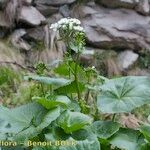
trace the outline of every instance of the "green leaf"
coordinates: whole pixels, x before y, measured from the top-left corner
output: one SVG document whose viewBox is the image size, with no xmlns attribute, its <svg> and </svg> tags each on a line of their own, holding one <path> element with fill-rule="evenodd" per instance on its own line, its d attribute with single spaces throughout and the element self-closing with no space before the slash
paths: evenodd
<svg viewBox="0 0 150 150">
<path fill-rule="evenodd" d="M 9 146 L 11 147 L 7 146 L 6 147 L 2 147 L 0 150 L 27 150 L 23 147 L 17 146 Z"/>
<path fill-rule="evenodd" d="M 94 140 L 92 139 L 97 138 L 95 134 L 92 132 L 91 127 L 92 126 L 87 126 L 82 129 L 77 131 L 76 131 L 71 134 L 72 138 L 76 140 L 77 141 L 82 141 L 87 139 L 90 140 Z"/>
<path fill-rule="evenodd" d="M 13 138 L 15 141 L 20 142 L 20 144 L 30 139 L 31 138 L 33 138 L 37 136 L 40 132 L 39 133 L 37 129 L 36 131 L 36 127 L 32 125 L 31 126 L 24 130 L 15 135 Z"/>
<path fill-rule="evenodd" d="M 120 129 L 116 134 L 112 136 L 109 140 L 112 145 L 121 149 L 128 150 L 141 150 L 142 145 L 145 144 L 146 144 L 144 140 L 144 138 L 139 131 L 131 129 L 120 128 Z"/>
<path fill-rule="evenodd" d="M 35 137 L 42 132 L 42 130 L 48 126 L 52 123 L 52 121 L 56 120 L 59 116 L 60 114 L 60 108 L 58 108 L 60 107 L 56 108 L 52 110 L 51 110 L 44 116 L 43 120 L 40 125 L 39 125 L 36 127 L 32 125 L 28 128 L 20 132 L 14 137 L 16 141 L 22 141 L 22 142 L 24 141 Z"/>
<path fill-rule="evenodd" d="M 45 116 L 42 122 L 37 128 L 39 130 L 41 130 L 45 128 L 50 125 L 52 121 L 56 120 L 60 115 L 60 109 L 58 106 L 57 108 L 50 110 Z"/>
<path fill-rule="evenodd" d="M 63 129 L 57 126 L 53 126 L 51 129 L 51 132 L 50 132 L 46 134 L 45 135 L 46 140 L 49 141 L 56 142 L 54 141 L 61 140 L 68 140 L 70 136 L 70 135 L 65 133 Z"/>
<path fill-rule="evenodd" d="M 40 104 L 47 109 L 50 109 L 58 106 L 62 106 L 66 108 L 66 107 L 70 106 L 68 105 L 72 103 L 71 102 L 70 99 L 66 96 L 55 96 L 57 97 L 52 97 L 52 99 L 47 99 L 43 97 L 37 97 L 33 98 L 36 99 L 39 104 Z"/>
<path fill-rule="evenodd" d="M 68 61 L 66 64 L 66 62 L 62 64 L 60 64 L 56 69 L 55 67 L 54 72 L 60 75 L 67 76 L 74 76 L 76 63 L 73 61 Z M 87 73 L 84 69 L 84 67 L 83 69 L 80 65 L 76 66 L 78 67 L 78 80 L 83 82 L 84 80 L 86 83 L 87 77 Z"/>
<path fill-rule="evenodd" d="M 148 144 L 142 144 L 140 150 L 149 150 L 150 148 L 150 143 L 146 143 Z"/>
<path fill-rule="evenodd" d="M 78 130 L 82 129 L 84 126 L 92 123 L 92 119 L 88 116 L 79 112 L 72 112 L 68 110 L 66 111 L 59 117 L 57 122 L 59 127 L 60 127 L 67 133 L 71 133 Z"/>
<path fill-rule="evenodd" d="M 66 94 L 69 93 L 67 94 L 72 93 L 77 93 L 77 86 L 75 81 L 72 81 L 71 83 L 65 86 L 59 88 L 55 90 L 57 93 L 62 94 Z M 78 84 L 80 92 L 83 92 L 85 88 L 85 86 L 82 82 L 78 82 Z"/>
<path fill-rule="evenodd" d="M 54 72 L 60 75 L 69 76 L 69 68 L 66 63 L 62 63 L 64 64 L 60 64 L 56 69 L 55 67 Z"/>
<path fill-rule="evenodd" d="M 50 85 L 58 86 L 59 87 L 69 84 L 71 81 L 72 80 L 68 80 L 63 78 L 55 78 L 40 76 L 25 76 L 24 79 L 27 80 L 34 80 L 39 82 L 42 83 Z"/>
<path fill-rule="evenodd" d="M 70 46 L 71 50 L 72 50 L 76 53 L 80 52 L 79 51 L 79 47 L 73 43 L 70 43 Z"/>
<path fill-rule="evenodd" d="M 150 125 L 142 125 L 140 128 L 141 133 L 143 133 L 143 134 L 148 141 L 150 142 Z"/>
<path fill-rule="evenodd" d="M 110 137 L 114 134 L 119 130 L 120 126 L 118 123 L 110 121 L 97 121 L 93 123 L 92 127 L 93 131 L 97 137 L 102 139 L 106 139 Z"/>
<path fill-rule="evenodd" d="M 71 103 L 68 108 L 68 109 L 72 111 L 79 112 L 81 111 L 81 109 L 78 102 L 76 101 L 71 101 Z"/>
<path fill-rule="evenodd" d="M 148 118 L 149 124 L 150 122 L 150 116 L 149 114 Z"/>
<path fill-rule="evenodd" d="M 107 81 L 106 82 L 104 85 L 100 86 L 101 90 L 101 91 L 97 98 L 97 103 L 99 110 L 103 112 L 104 113 L 113 113 L 130 112 L 134 109 L 143 105 L 146 104 L 150 103 L 150 77 L 140 77 L 128 76 L 130 77 L 125 77 L 114 79 Z"/>
<path fill-rule="evenodd" d="M 71 138 L 70 137 L 70 141 L 68 141 L 70 145 L 71 146 L 63 146 L 57 147 L 59 146 L 53 147 L 55 146 L 51 147 L 46 147 L 48 148 L 44 147 L 42 148 L 38 147 L 33 149 L 34 150 L 100 150 L 101 148 L 100 149 L 100 144 L 98 140 L 96 139 L 90 140 L 92 141 L 86 140 L 82 141 L 78 141 L 72 142 L 75 140 Z"/>
<path fill-rule="evenodd" d="M 2 133 L 0 133 L 0 140 L 4 140 L 4 142 L 7 138 L 6 134 Z"/>
<path fill-rule="evenodd" d="M 0 118 L 4 119 L 6 121 L 11 124 L 13 131 L 11 131 L 16 133 L 24 129 L 25 128 L 29 127 L 33 119 L 35 119 L 37 115 L 39 112 L 43 112 L 44 114 L 45 110 L 43 107 L 36 103 L 31 103 L 21 106 L 18 107 L 13 109 L 8 109 L 6 108 L 1 106 L 0 111 Z"/>
<path fill-rule="evenodd" d="M 100 150 L 101 148 L 100 149 L 100 144 L 98 140 L 96 139 L 90 140 L 90 141 L 86 139 L 86 140 L 81 141 L 77 141 L 76 140 L 77 144 L 71 146 L 67 146 L 63 147 L 63 146 L 58 149 L 60 150 Z"/>
</svg>

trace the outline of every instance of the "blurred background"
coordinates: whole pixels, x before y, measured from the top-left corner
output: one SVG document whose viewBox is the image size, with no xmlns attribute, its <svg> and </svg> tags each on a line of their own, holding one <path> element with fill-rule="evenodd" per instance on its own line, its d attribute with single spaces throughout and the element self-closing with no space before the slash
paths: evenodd
<svg viewBox="0 0 150 150">
<path fill-rule="evenodd" d="M 56 22 L 62 18 L 68 17 L 77 18 L 81 21 L 86 33 L 86 42 L 87 42 L 85 50 L 80 59 L 81 63 L 85 66 L 95 66 L 101 75 L 107 77 L 134 75 L 150 75 L 150 0 L 0 0 L 0 76 L 0 102 L 9 105 L 17 105 L 29 100 L 35 93 L 33 91 L 35 85 L 32 85 L 21 82 L 22 71 L 26 72 L 27 71 L 32 72 L 35 64 L 39 62 L 43 62 L 47 64 L 51 64 L 55 60 L 63 59 L 63 54 L 66 50 L 66 46 L 61 41 L 56 41 L 54 33 L 49 30 L 50 25 L 55 22 Z"/>
</svg>

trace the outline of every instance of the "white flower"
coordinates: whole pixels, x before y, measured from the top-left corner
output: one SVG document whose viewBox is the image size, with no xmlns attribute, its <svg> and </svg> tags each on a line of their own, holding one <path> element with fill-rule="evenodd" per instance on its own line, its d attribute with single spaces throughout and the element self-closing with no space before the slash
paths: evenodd
<svg viewBox="0 0 150 150">
<path fill-rule="evenodd" d="M 74 31 L 80 32 L 84 32 L 84 30 L 81 26 L 80 24 L 82 23 L 77 19 L 75 18 L 62 18 L 62 19 L 58 21 L 58 22 L 51 25 L 50 29 L 54 30 L 55 31 L 59 30 L 60 29 L 64 29 L 62 30 L 69 29 L 69 31 L 73 30 Z"/>
<path fill-rule="evenodd" d="M 62 28 L 65 29 L 67 28 L 67 25 L 63 24 L 65 25 L 62 25 Z"/>
<path fill-rule="evenodd" d="M 66 18 L 64 18 L 59 21 L 58 22 L 59 25 L 68 24 L 69 22 L 70 21 Z"/>
<path fill-rule="evenodd" d="M 72 30 L 73 28 L 73 23 L 71 21 L 69 24 L 69 29 Z"/>
<path fill-rule="evenodd" d="M 96 69 L 96 67 L 94 66 L 92 66 L 92 69 Z"/>
<path fill-rule="evenodd" d="M 75 18 L 72 18 L 69 20 L 75 24 L 80 25 L 81 24 L 80 20 L 79 20 Z"/>
<path fill-rule="evenodd" d="M 84 32 L 84 31 L 83 27 L 79 26 L 74 26 L 74 28 L 73 29 L 79 32 Z"/>
<path fill-rule="evenodd" d="M 57 23 L 53 23 L 55 24 L 51 24 L 50 29 L 55 30 L 53 31 L 57 31 L 58 27 L 59 27 Z"/>
</svg>

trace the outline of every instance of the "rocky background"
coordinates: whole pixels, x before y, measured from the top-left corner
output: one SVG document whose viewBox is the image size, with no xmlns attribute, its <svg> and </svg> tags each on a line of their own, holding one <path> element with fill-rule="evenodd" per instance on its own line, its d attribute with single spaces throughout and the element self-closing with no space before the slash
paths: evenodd
<svg viewBox="0 0 150 150">
<path fill-rule="evenodd" d="M 35 63 L 42 61 L 48 64 L 54 60 L 62 58 L 65 50 L 65 44 L 54 40 L 54 34 L 49 30 L 49 26 L 60 19 L 66 17 L 71 17 L 80 19 L 85 29 L 87 42 L 86 50 L 81 58 L 81 62 L 85 65 L 95 65 L 102 75 L 112 76 L 115 75 L 150 75 L 150 0 L 77 0 L 0 0 L 0 65 L 6 65 L 10 64 L 21 69 L 28 67 L 29 68 Z"/>
</svg>

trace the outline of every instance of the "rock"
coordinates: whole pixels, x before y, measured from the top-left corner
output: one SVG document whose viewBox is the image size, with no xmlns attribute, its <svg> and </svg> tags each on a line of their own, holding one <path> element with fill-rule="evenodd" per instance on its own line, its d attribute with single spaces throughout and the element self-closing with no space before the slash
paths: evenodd
<svg viewBox="0 0 150 150">
<path fill-rule="evenodd" d="M 31 46 L 25 41 L 24 41 L 22 37 L 26 34 L 26 31 L 23 29 L 17 29 L 19 30 L 15 30 L 10 37 L 12 45 L 18 49 L 20 49 L 27 50 L 27 51 L 31 49 Z"/>
<path fill-rule="evenodd" d="M 67 4 L 71 4 L 75 2 L 77 0 L 35 0 L 35 4 L 41 4 L 55 6 L 59 6 Z"/>
<path fill-rule="evenodd" d="M 16 49 L 8 44 L 8 41 L 2 40 L 4 41 L 0 41 L 0 66 L 10 66 L 15 69 L 18 69 L 15 67 L 19 67 L 15 65 L 13 65 L 13 63 L 17 62 L 16 63 L 21 65 L 23 66 L 25 65 L 25 61 L 24 57 L 20 52 L 18 49 Z"/>
<path fill-rule="evenodd" d="M 94 50 L 96 50 L 95 54 L 94 58 L 95 56 L 95 65 L 97 69 L 100 73 L 102 76 L 106 76 L 110 78 L 111 78 L 115 76 L 119 76 L 121 75 L 121 71 L 119 69 L 117 62 L 116 63 L 117 52 L 113 50 L 109 50 L 97 49 L 97 51 L 94 47 Z"/>
<path fill-rule="evenodd" d="M 8 29 L 6 28 L 1 28 L 0 26 L 0 39 L 4 38 L 7 34 L 8 33 Z"/>
<path fill-rule="evenodd" d="M 51 6 L 41 4 L 37 4 L 36 7 L 44 16 L 49 16 L 59 11 L 59 7 Z"/>
<path fill-rule="evenodd" d="M 9 21 L 5 18 L 4 13 L 0 11 L 0 27 L 9 28 L 11 27 L 11 25 Z"/>
<path fill-rule="evenodd" d="M 0 10 L 4 9 L 8 1 L 9 0 L 0 0 Z"/>
<path fill-rule="evenodd" d="M 128 76 L 150 76 L 150 70 L 148 69 L 147 69 L 136 68 L 132 69 L 129 71 L 127 73 Z"/>
<path fill-rule="evenodd" d="M 116 8 L 121 8 L 119 7 L 127 8 L 131 8 L 132 9 L 138 4 L 139 0 L 97 0 L 97 3 L 101 4 L 107 7 Z"/>
<path fill-rule="evenodd" d="M 89 66 L 94 65 L 94 59 L 95 51 L 98 50 L 93 48 L 87 47 L 86 48 L 83 52 L 80 57 L 80 62 L 85 66 Z"/>
<path fill-rule="evenodd" d="M 61 6 L 59 10 L 59 11 L 63 16 L 64 17 L 69 17 L 70 15 L 70 11 L 68 5 L 63 5 L 65 6 Z"/>
<path fill-rule="evenodd" d="M 25 30 L 27 31 L 27 32 L 25 36 L 23 37 L 26 39 L 32 41 L 30 40 L 39 41 L 44 41 L 45 35 L 44 26 L 40 27 L 38 27 Z"/>
<path fill-rule="evenodd" d="M 138 12 L 144 15 L 149 15 L 150 13 L 150 9 L 149 0 L 141 0 L 139 3 L 139 4 L 136 9 Z"/>
<path fill-rule="evenodd" d="M 129 67 L 133 65 L 137 60 L 139 56 L 139 55 L 130 50 L 125 50 L 127 51 L 122 52 L 118 55 L 117 62 L 118 65 L 120 70 L 123 71 L 127 69 L 129 69 Z"/>
<path fill-rule="evenodd" d="M 30 42 L 33 48 L 36 49 L 34 48 L 41 50 L 43 46 L 44 49 L 46 47 L 48 50 L 50 46 L 50 39 L 49 26 L 47 25 L 44 26 L 38 27 L 25 30 L 27 31 L 27 32 L 23 38 L 24 39 L 29 42 Z"/>
<path fill-rule="evenodd" d="M 52 16 L 47 19 L 47 20 L 50 25 L 57 22 L 58 21 L 62 18 L 64 17 L 59 13 L 55 14 L 52 15 Z"/>
<path fill-rule="evenodd" d="M 87 38 L 87 42 L 92 45 L 92 46 L 97 47 L 104 49 L 132 49 L 134 50 L 149 49 L 150 45 L 150 17 L 146 17 L 141 15 L 137 13 L 133 10 L 125 9 L 113 9 L 105 8 L 101 6 L 98 6 L 93 3 L 92 5 L 88 6 L 89 5 L 84 6 L 82 5 L 76 8 L 72 13 L 72 17 L 76 17 L 80 19 L 85 30 Z"/>
<path fill-rule="evenodd" d="M 10 22 L 4 17 L 4 12 L 3 14 L 0 10 L 0 38 L 4 38 L 7 34 L 8 33 L 9 33 L 11 26 Z"/>
<path fill-rule="evenodd" d="M 96 2 L 106 7 L 111 8 L 123 8 L 134 9 L 138 12 L 144 15 L 149 15 L 150 9 L 150 7 L 149 0 L 97 0 Z"/>
<path fill-rule="evenodd" d="M 18 17 L 19 22 L 25 23 L 29 25 L 36 26 L 37 26 L 46 21 L 46 19 L 35 7 L 29 6 L 23 6 L 20 11 L 20 13 Z"/>
</svg>

